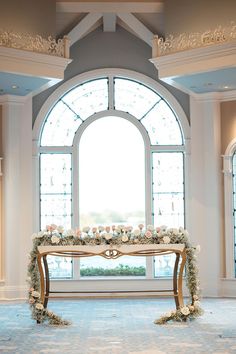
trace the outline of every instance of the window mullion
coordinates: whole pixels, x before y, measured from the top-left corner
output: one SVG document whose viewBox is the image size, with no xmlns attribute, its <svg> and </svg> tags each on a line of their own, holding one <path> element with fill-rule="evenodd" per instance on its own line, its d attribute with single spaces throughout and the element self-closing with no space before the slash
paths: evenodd
<svg viewBox="0 0 236 354">
<path fill-rule="evenodd" d="M 108 80 L 108 108 L 109 110 L 113 110 L 114 108 L 114 103 L 115 105 L 114 98 L 114 79 L 113 75 L 109 75 Z"/>
</svg>

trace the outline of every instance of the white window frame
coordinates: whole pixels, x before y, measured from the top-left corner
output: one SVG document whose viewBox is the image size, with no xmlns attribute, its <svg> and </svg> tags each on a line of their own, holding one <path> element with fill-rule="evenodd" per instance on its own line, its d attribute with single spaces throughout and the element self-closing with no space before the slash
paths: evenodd
<svg viewBox="0 0 236 354">
<path fill-rule="evenodd" d="M 234 237 L 234 229 L 233 206 L 234 208 L 233 201 L 233 173 L 232 162 L 233 156 L 236 151 L 236 138 L 229 143 L 226 149 L 225 154 L 221 157 L 223 157 L 223 162 L 224 184 L 224 201 L 225 223 L 225 249 L 226 271 L 226 278 L 230 279 L 235 278 L 235 265 L 234 242 L 235 244 Z"/>
<path fill-rule="evenodd" d="M 33 157 L 34 179 L 34 229 L 39 230 L 39 170 L 39 159 L 40 153 L 47 153 L 51 152 L 60 153 L 72 153 L 72 164 L 73 168 L 72 187 L 72 196 L 78 196 L 78 187 L 77 183 L 79 170 L 78 165 L 78 145 L 83 132 L 91 123 L 100 118 L 112 115 L 123 118 L 129 121 L 137 127 L 143 137 L 145 148 L 145 184 L 146 189 L 145 202 L 145 208 L 146 224 L 152 224 L 152 203 L 150 202 L 152 197 L 152 183 L 151 158 L 152 152 L 162 151 L 161 152 L 179 151 L 185 153 L 184 164 L 185 198 L 185 219 L 186 227 L 188 227 L 189 190 L 188 183 L 189 179 L 190 135 L 190 129 L 188 120 L 182 108 L 176 99 L 170 93 L 167 89 L 154 80 L 142 74 L 132 71 L 124 69 L 108 69 L 99 69 L 78 75 L 59 86 L 48 98 L 43 105 L 36 119 L 33 130 Z M 109 95 L 108 99 L 109 105 L 109 110 L 103 111 L 95 114 L 86 119 L 81 127 L 77 130 L 72 147 L 63 146 L 57 147 L 40 146 L 40 138 L 44 123 L 49 111 L 55 104 L 65 93 L 81 83 L 98 78 L 100 77 L 108 77 L 111 84 L 113 77 L 122 77 L 142 83 L 157 92 L 170 106 L 174 112 L 179 122 L 183 138 L 183 145 L 179 146 L 151 146 L 149 137 L 145 128 L 139 120 L 130 114 L 125 112 L 111 109 L 113 106 L 113 87 L 109 87 Z M 79 205 L 78 198 L 73 198 L 72 211 L 73 209 L 72 227 L 78 226 L 79 217 Z M 154 279 L 154 270 L 153 257 L 146 257 L 146 279 Z M 80 277 L 79 273 L 78 261 L 74 261 L 73 280 L 78 280 Z M 113 278 L 112 281 L 117 281 Z"/>
</svg>

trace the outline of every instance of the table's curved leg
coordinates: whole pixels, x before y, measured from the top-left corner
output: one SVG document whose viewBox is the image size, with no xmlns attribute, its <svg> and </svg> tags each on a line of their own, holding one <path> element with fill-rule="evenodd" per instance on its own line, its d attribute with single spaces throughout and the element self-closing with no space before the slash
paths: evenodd
<svg viewBox="0 0 236 354">
<path fill-rule="evenodd" d="M 43 269 L 42 264 L 42 257 L 39 253 L 37 256 L 37 260 L 38 266 L 40 277 L 40 298 L 42 303 L 44 304 L 45 294 L 44 277 Z M 37 323 L 40 323 L 39 319 L 38 321 L 37 319 Z"/>
<path fill-rule="evenodd" d="M 182 259 L 179 272 L 178 279 L 178 296 L 179 306 L 182 307 L 184 306 L 183 293 L 183 274 L 186 261 L 186 252 L 185 250 L 180 254 Z"/>
<path fill-rule="evenodd" d="M 179 300 L 178 281 L 178 270 L 180 255 L 179 253 L 175 253 L 176 257 L 175 262 L 173 276 L 173 285 L 174 297 L 176 308 L 177 309 L 179 309 L 180 305 Z"/>
<path fill-rule="evenodd" d="M 43 260 L 45 275 L 45 281 L 46 285 L 45 283 L 46 288 L 45 290 L 44 303 L 43 301 L 44 308 L 47 308 L 48 300 L 49 293 L 50 289 L 49 272 L 47 260 L 47 255 L 45 255 L 43 256 Z"/>
</svg>

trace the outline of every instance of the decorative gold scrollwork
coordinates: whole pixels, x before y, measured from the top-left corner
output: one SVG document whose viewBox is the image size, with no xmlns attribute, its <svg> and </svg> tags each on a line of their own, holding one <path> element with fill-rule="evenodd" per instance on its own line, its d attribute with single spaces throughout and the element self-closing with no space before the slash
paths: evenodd
<svg viewBox="0 0 236 354">
<path fill-rule="evenodd" d="M 100 255 L 107 259 L 114 259 L 118 258 L 123 255 L 121 252 L 115 249 L 108 249 L 106 250 Z"/>
<path fill-rule="evenodd" d="M 18 49 L 35 52 L 61 57 L 65 57 L 66 50 L 65 46 L 68 45 L 66 37 L 62 39 L 57 40 L 49 36 L 48 38 L 44 38 L 39 35 L 32 36 L 28 33 L 16 33 L 9 31 L 0 29 L 0 46 L 10 48 Z"/>
<path fill-rule="evenodd" d="M 185 50 L 207 46 L 215 44 L 225 43 L 233 41 L 236 39 L 236 26 L 234 22 L 231 22 L 231 26 L 227 27 L 218 26 L 218 27 L 212 30 L 208 30 L 202 33 L 183 33 L 176 37 L 171 34 L 167 36 L 165 40 L 156 36 L 153 36 L 158 38 L 155 44 L 158 47 L 156 51 L 158 54 L 158 56 L 161 56 Z"/>
</svg>

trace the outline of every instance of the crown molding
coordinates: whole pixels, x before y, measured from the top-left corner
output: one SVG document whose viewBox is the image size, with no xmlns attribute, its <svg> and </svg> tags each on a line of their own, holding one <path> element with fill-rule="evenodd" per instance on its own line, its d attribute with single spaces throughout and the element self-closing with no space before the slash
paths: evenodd
<svg viewBox="0 0 236 354">
<path fill-rule="evenodd" d="M 170 78 L 171 76 L 172 79 L 176 77 L 218 70 L 230 67 L 235 67 L 236 63 L 236 41 L 232 41 L 232 42 L 214 45 L 210 45 L 207 47 L 198 48 L 187 50 L 150 59 L 150 60 L 155 66 L 158 70 L 160 79 Z"/>
<path fill-rule="evenodd" d="M 231 90 L 233 91 L 217 92 L 204 93 L 200 94 L 192 93 L 191 95 L 195 100 L 200 101 L 217 101 L 221 102 L 228 101 L 232 101 L 236 100 L 236 90 Z"/>
<path fill-rule="evenodd" d="M 52 79 L 56 79 L 59 81 L 64 79 L 64 71 L 69 63 L 72 61 L 70 59 L 44 54 L 28 51 L 18 49 L 2 47 L 0 45 L 0 67 L 2 72 L 12 73 L 21 75 L 32 76 L 40 78 Z"/>
</svg>

